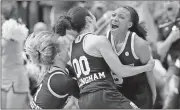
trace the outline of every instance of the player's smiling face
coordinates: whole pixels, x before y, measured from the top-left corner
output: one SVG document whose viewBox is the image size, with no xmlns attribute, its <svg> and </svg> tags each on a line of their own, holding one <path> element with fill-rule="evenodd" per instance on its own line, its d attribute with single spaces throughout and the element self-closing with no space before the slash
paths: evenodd
<svg viewBox="0 0 180 110">
<path fill-rule="evenodd" d="M 111 21 L 110 26 L 111 24 L 111 30 L 113 31 L 120 30 L 124 30 L 130 28 L 132 25 L 132 23 L 130 19 L 131 19 L 130 12 L 124 8 L 120 7 L 122 8 L 119 8 L 113 12 L 112 16 L 111 17 Z"/>
</svg>

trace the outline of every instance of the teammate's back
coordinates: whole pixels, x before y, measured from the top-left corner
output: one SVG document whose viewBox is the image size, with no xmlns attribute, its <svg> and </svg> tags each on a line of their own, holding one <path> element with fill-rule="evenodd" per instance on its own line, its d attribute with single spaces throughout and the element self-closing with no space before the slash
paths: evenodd
<svg viewBox="0 0 180 110">
<path fill-rule="evenodd" d="M 71 56 L 71 61 L 75 71 L 77 74 L 78 83 L 81 90 L 81 93 L 83 93 L 100 90 L 103 89 L 115 89 L 115 85 L 114 85 L 112 77 L 110 73 L 110 69 L 109 67 L 103 58 L 104 57 L 98 57 L 90 55 L 89 54 L 85 52 L 83 45 L 86 38 L 87 37 L 96 37 L 96 36 L 90 33 L 86 33 L 88 34 L 78 36 L 79 38 L 78 38 L 73 42 Z M 80 41 L 76 40 L 79 39 L 80 37 Z"/>
<path fill-rule="evenodd" d="M 80 109 L 99 109 L 122 108 L 133 108 L 131 102 L 126 98 L 116 89 L 111 76 L 110 72 L 110 68 L 121 77 L 133 76 L 142 72 L 151 70 L 152 65 L 148 65 L 141 67 L 136 68 L 136 67 L 131 68 L 126 66 L 123 66 L 119 60 L 117 55 L 114 52 L 110 43 L 107 38 L 103 36 L 99 36 L 91 34 L 86 33 L 94 33 L 96 23 L 95 16 L 86 9 L 82 7 L 74 7 L 68 11 L 67 15 L 60 17 L 60 26 L 55 26 L 55 30 L 58 30 L 58 34 L 62 36 L 66 35 L 66 30 L 71 29 L 79 34 L 73 43 L 71 51 L 72 55 L 71 56 L 71 62 L 76 73 L 77 80 L 79 84 L 81 95 L 80 93 L 79 104 Z"/>
</svg>

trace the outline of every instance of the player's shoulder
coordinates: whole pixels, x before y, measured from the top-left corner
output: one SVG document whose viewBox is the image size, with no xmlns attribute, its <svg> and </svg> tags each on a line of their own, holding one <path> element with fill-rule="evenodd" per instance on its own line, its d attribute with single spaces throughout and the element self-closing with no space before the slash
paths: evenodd
<svg viewBox="0 0 180 110">
<path fill-rule="evenodd" d="M 48 80 L 50 84 L 51 82 L 51 85 L 58 85 L 56 84 L 57 82 L 55 81 L 59 81 L 61 83 L 65 83 L 66 81 L 67 80 L 63 77 L 67 77 L 68 75 L 68 73 L 60 68 L 61 67 L 53 67 L 49 72 L 49 79 Z"/>
<path fill-rule="evenodd" d="M 140 48 L 144 47 L 148 47 L 149 44 L 148 41 L 147 41 L 140 37 L 135 33 L 132 34 L 136 34 L 134 36 L 134 42 L 136 47 Z"/>
<path fill-rule="evenodd" d="M 135 33 L 134 40 L 134 47 L 135 53 L 136 53 L 138 57 L 142 57 L 142 55 L 147 54 L 148 57 L 150 51 L 150 47 L 148 43 L 149 42 L 145 40 L 140 37 L 136 34 Z"/>
<path fill-rule="evenodd" d="M 60 69 L 59 70 L 57 69 L 53 70 L 52 70 L 49 78 L 47 83 L 48 87 L 48 89 L 53 96 L 54 94 L 54 96 L 59 98 L 63 98 L 67 96 L 66 92 L 66 88 L 68 83 L 67 77 L 68 77 L 65 72 Z"/>
<path fill-rule="evenodd" d="M 96 36 L 97 38 L 97 43 L 103 43 L 108 41 L 107 37 L 103 35 L 98 35 Z"/>
<path fill-rule="evenodd" d="M 106 36 L 100 35 L 96 35 L 95 34 L 91 35 L 91 36 L 87 38 L 87 40 L 89 43 L 93 43 L 94 45 L 98 45 L 103 43 L 107 41 L 107 40 Z"/>
<path fill-rule="evenodd" d="M 66 75 L 68 73 L 61 68 L 62 67 L 57 66 L 53 66 L 49 71 L 49 72 L 51 75 L 58 74 Z"/>
<path fill-rule="evenodd" d="M 106 36 L 102 35 L 91 34 L 91 38 L 99 39 L 103 37 L 104 38 L 105 37 L 106 39 Z"/>
</svg>

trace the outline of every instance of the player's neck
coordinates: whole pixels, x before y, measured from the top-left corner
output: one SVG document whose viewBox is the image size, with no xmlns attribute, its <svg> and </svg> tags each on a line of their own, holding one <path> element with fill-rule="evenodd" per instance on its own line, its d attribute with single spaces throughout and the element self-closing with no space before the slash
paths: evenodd
<svg viewBox="0 0 180 110">
<path fill-rule="evenodd" d="M 112 33 L 114 41 L 115 44 L 119 44 L 124 42 L 125 41 L 126 35 L 128 31 L 118 31 L 118 33 Z"/>
<path fill-rule="evenodd" d="M 87 28 L 83 30 L 78 34 L 80 35 L 88 33 L 93 33 L 93 29 L 89 28 Z"/>
</svg>

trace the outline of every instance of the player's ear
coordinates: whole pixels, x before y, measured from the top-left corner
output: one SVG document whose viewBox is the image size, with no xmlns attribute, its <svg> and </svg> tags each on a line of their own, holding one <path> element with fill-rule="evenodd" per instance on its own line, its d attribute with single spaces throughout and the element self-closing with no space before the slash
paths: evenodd
<svg viewBox="0 0 180 110">
<path fill-rule="evenodd" d="M 134 23 L 130 22 L 128 24 L 128 28 L 131 28 L 133 24 Z"/>
<path fill-rule="evenodd" d="M 85 17 L 86 23 L 91 23 L 92 22 L 92 18 L 89 16 L 87 16 Z"/>
</svg>

